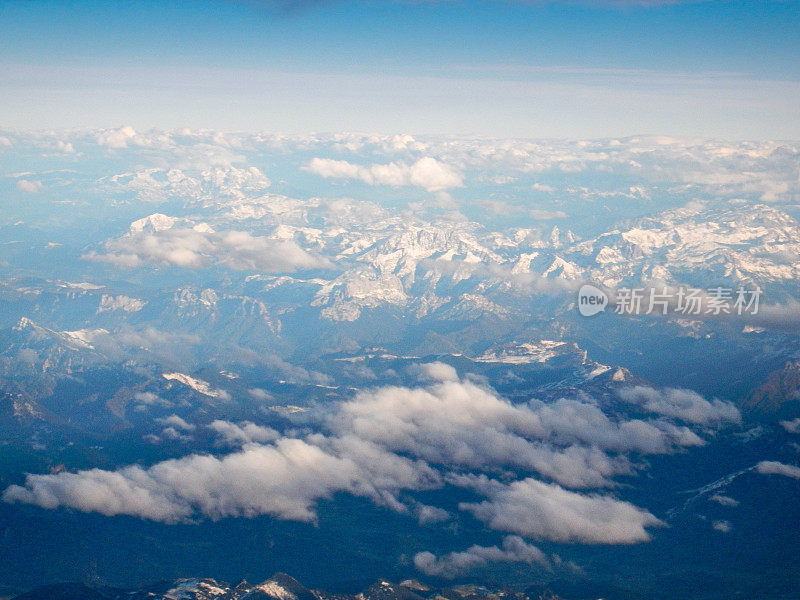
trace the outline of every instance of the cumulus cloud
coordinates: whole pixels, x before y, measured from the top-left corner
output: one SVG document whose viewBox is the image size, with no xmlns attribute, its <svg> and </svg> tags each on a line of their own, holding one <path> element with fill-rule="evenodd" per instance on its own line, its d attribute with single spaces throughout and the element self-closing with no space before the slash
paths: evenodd
<svg viewBox="0 0 800 600">
<path fill-rule="evenodd" d="M 192 439 L 190 435 L 176 427 L 170 426 L 164 428 L 161 432 L 160 436 L 152 434 L 145 436 L 145 438 L 152 443 L 160 443 L 164 439 L 184 442 L 188 442 Z"/>
<path fill-rule="evenodd" d="M 250 270 L 266 272 L 283 272 L 301 269 L 326 268 L 331 266 L 329 261 L 304 250 L 293 240 L 278 240 L 262 236 L 256 236 L 244 231 L 226 231 L 218 232 L 188 228 L 170 228 L 165 230 L 132 232 L 106 243 L 106 253 L 89 252 L 84 258 L 99 262 L 105 262 L 121 268 L 135 268 L 147 263 L 170 265 L 192 269 L 198 269 L 217 264 L 236 270 Z"/>
<path fill-rule="evenodd" d="M 273 399 L 273 397 L 270 393 L 265 390 L 261 388 L 252 388 L 248 390 L 248 394 L 254 399 L 258 401 L 269 401 Z"/>
<path fill-rule="evenodd" d="M 34 181 L 21 179 L 16 182 L 16 188 L 20 191 L 27 193 L 35 193 L 41 191 L 43 187 L 41 181 Z"/>
<path fill-rule="evenodd" d="M 564 488 L 596 488 L 612 485 L 614 476 L 635 470 L 626 453 L 666 453 L 682 445 L 698 443 L 699 438 L 688 429 L 659 418 L 653 421 L 611 419 L 590 401 L 567 400 L 513 404 L 474 380 L 459 378 L 455 370 L 442 362 L 417 367 L 427 384 L 419 388 L 385 387 L 356 394 L 352 399 L 306 415 L 316 432 L 287 438 L 268 427 L 250 422 L 214 421 L 206 427 L 216 434 L 219 445 L 238 449 L 223 457 L 192 455 L 146 467 L 130 466 L 113 471 L 96 470 L 28 476 L 23 486 L 10 486 L 3 495 L 5 501 L 34 503 L 49 509 L 61 506 L 107 514 L 126 514 L 173 523 L 200 515 L 213 518 L 267 514 L 283 519 L 314 521 L 316 501 L 344 491 L 417 518 L 422 525 L 452 519 L 446 510 L 419 502 L 410 493 L 447 485 L 471 490 L 486 500 L 459 504 L 460 508 L 494 529 L 531 538 L 565 542 L 612 544 L 643 542 L 651 538 L 646 528 L 662 524 L 652 513 L 608 495 L 578 493 Z M 551 482 L 530 477 L 504 484 L 485 475 L 509 469 L 537 473 Z M 160 420 L 178 438 L 195 427 L 174 414 Z M 449 572 L 457 561 L 456 557 L 421 558 L 428 569 Z M 500 549 L 466 553 L 509 561 L 514 551 L 513 540 Z M 163 375 L 207 393 L 206 383 L 176 372 Z M 142 395 L 140 402 L 155 403 L 158 398 Z"/>
<path fill-rule="evenodd" d="M 733 498 L 720 494 L 714 494 L 708 499 L 711 501 L 716 502 L 723 506 L 730 507 L 735 507 L 739 505 L 739 502 Z"/>
<path fill-rule="evenodd" d="M 431 192 L 435 192 L 463 186 L 462 178 L 452 167 L 431 157 L 424 157 L 409 165 L 402 162 L 395 162 L 387 164 L 373 164 L 369 166 L 362 166 L 345 161 L 323 158 L 314 158 L 303 167 L 304 170 L 326 178 L 347 179 L 359 180 L 370 185 L 411 186 L 421 187 Z"/>
<path fill-rule="evenodd" d="M 640 405 L 646 411 L 678 419 L 690 423 L 701 425 L 708 425 L 728 422 L 737 424 L 741 422 L 741 415 L 739 411 L 732 403 L 715 399 L 707 400 L 692 390 L 668 388 L 658 390 L 645 386 L 635 386 L 621 389 L 618 393 L 620 397 L 627 402 Z"/>
<path fill-rule="evenodd" d="M 435 361 L 436 362 L 426 363 L 419 365 L 414 365 L 410 370 L 423 380 L 434 381 L 457 381 L 459 378 L 457 372 L 454 367 L 443 362 Z"/>
<path fill-rule="evenodd" d="M 129 126 L 124 126 L 117 129 L 108 129 L 97 132 L 96 137 L 97 143 L 108 148 L 116 149 L 125 148 L 137 137 L 137 133 L 133 127 Z"/>
<path fill-rule="evenodd" d="M 796 418 L 791 420 L 781 420 L 780 425 L 789 433 L 794 433 L 792 434 L 800 433 L 800 418 Z"/>
<path fill-rule="evenodd" d="M 502 547 L 494 546 L 484 546 L 474 545 L 464 551 L 451 553 L 438 557 L 430 552 L 420 552 L 414 556 L 414 566 L 426 575 L 450 579 L 466 575 L 478 568 L 483 567 L 491 563 L 505 562 L 538 565 L 546 568 L 550 566 L 547 556 L 538 548 L 525 542 L 521 537 L 512 535 L 504 537 Z"/>
<path fill-rule="evenodd" d="M 347 492 L 383 503 L 388 503 L 399 489 L 423 489 L 436 479 L 434 473 L 407 459 L 396 456 L 365 462 L 380 455 L 380 451 L 363 447 L 351 453 L 332 453 L 300 439 L 281 438 L 272 445 L 252 446 L 221 458 L 196 455 L 160 462 L 148 468 L 131 466 L 115 471 L 97 469 L 48 475 L 28 475 L 24 486 L 11 486 L 3 494 L 4 501 L 30 503 L 51 509 L 61 506 L 108 515 L 126 514 L 163 522 L 179 522 L 200 513 L 214 519 L 239 516 L 250 517 L 266 514 L 284 519 L 310 522 L 315 520 L 314 502 L 338 492 Z"/>
<path fill-rule="evenodd" d="M 234 447 L 241 446 L 252 443 L 267 443 L 278 439 L 279 435 L 276 431 L 271 428 L 246 421 L 238 424 L 222 420 L 215 420 L 207 426 L 219 435 L 221 444 Z"/>
<path fill-rule="evenodd" d="M 157 395 L 152 392 L 136 392 L 133 397 L 140 402 L 144 404 L 156 404 L 160 399 Z"/>
<path fill-rule="evenodd" d="M 410 453 L 432 463 L 475 468 L 513 466 L 537 472 L 568 487 L 596 487 L 610 484 L 610 478 L 618 474 L 631 472 L 630 462 L 622 455 L 610 455 L 606 451 L 622 452 L 634 450 L 647 453 L 664 453 L 678 446 L 703 443 L 691 430 L 660 421 L 613 421 L 596 406 L 575 400 L 562 399 L 550 404 L 536 401 L 526 404 L 514 405 L 491 390 L 471 381 L 454 379 L 455 370 L 441 363 L 432 363 L 420 371 L 438 382 L 422 388 L 388 387 L 358 394 L 353 400 L 343 403 L 330 419 L 329 426 L 336 434 L 352 434 L 385 446 L 392 451 Z"/>
<path fill-rule="evenodd" d="M 586 495 L 566 490 L 558 485 L 545 483 L 530 478 L 506 485 L 484 480 L 479 484 L 489 496 L 488 500 L 477 503 L 461 503 L 460 508 L 469 512 L 494 529 L 518 534 L 533 539 L 542 539 L 560 542 L 575 542 L 595 544 L 629 544 L 647 541 L 652 537 L 646 528 L 663 525 L 654 515 L 629 503 L 607 496 L 594 494 Z"/>
<path fill-rule="evenodd" d="M 147 406 L 157 405 L 169 407 L 171 404 L 170 402 L 164 399 L 160 398 L 157 394 L 150 392 L 137 392 L 134 396 L 135 400 L 142 405 Z"/>
<path fill-rule="evenodd" d="M 156 419 L 157 422 L 162 425 L 185 431 L 192 431 L 196 429 L 196 426 L 186 421 L 178 415 L 173 414 L 168 417 Z"/>
<path fill-rule="evenodd" d="M 757 473 L 769 475 L 773 474 L 780 475 L 796 479 L 800 479 L 800 467 L 775 461 L 761 461 L 756 466 Z"/>
<path fill-rule="evenodd" d="M 414 513 L 417 517 L 418 521 L 420 525 L 426 525 L 450 520 L 451 516 L 449 512 L 443 509 L 438 507 L 415 502 L 413 507 Z"/>
<path fill-rule="evenodd" d="M 732 526 L 730 522 L 725 520 L 716 520 L 712 522 L 712 527 L 713 529 L 722 533 L 727 533 L 732 530 Z"/>
</svg>

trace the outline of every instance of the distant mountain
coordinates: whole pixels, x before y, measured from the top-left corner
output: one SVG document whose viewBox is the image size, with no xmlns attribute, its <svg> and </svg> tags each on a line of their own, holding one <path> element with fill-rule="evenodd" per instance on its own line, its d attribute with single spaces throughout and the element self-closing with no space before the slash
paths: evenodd
<svg viewBox="0 0 800 600">
<path fill-rule="evenodd" d="M 293 200 L 296 211 L 265 217 L 252 227 L 277 244 L 289 240 L 304 251 L 322 255 L 333 267 L 292 274 L 248 271 L 198 271 L 191 282 L 167 274 L 155 285 L 139 281 L 92 283 L 29 278 L 0 280 L 0 300 L 7 304 L 2 318 L 8 327 L 0 331 L 0 372 L 65 376 L 95 365 L 169 365 L 172 370 L 193 369 L 211 362 L 229 370 L 242 363 L 264 365 L 285 380 L 298 379 L 287 365 L 348 347 L 357 350 L 381 344 L 396 354 L 463 354 L 480 360 L 511 365 L 540 360 L 549 349 L 526 348 L 526 344 L 568 343 L 589 337 L 607 346 L 610 353 L 630 343 L 609 331 L 610 319 L 581 320 L 574 309 L 574 292 L 581 283 L 592 281 L 611 287 L 634 286 L 651 281 L 704 287 L 758 285 L 765 289 L 764 302 L 783 303 L 800 293 L 800 224 L 788 214 L 771 206 L 705 204 L 662 211 L 650 217 L 624 222 L 584 240 L 568 229 L 535 230 L 518 226 L 497 232 L 477 222 L 406 220 L 377 213 L 374 220 L 347 228 L 319 222 L 312 201 Z M 642 336 L 716 340 L 728 335 L 733 349 L 765 332 L 745 321 L 720 332 L 720 321 L 676 315 L 630 330 Z M 205 235 L 200 221 L 157 213 L 135 221 L 116 242 L 135 247 L 156 242 L 143 236 Z M 215 229 L 244 225 L 221 211 L 208 216 Z M 797 347 L 788 348 L 768 342 L 788 357 Z"/>
<path fill-rule="evenodd" d="M 788 361 L 782 368 L 771 373 L 763 384 L 754 390 L 744 405 L 743 408 L 762 413 L 778 413 L 789 406 L 800 404 L 800 361 Z"/>
<path fill-rule="evenodd" d="M 126 592 L 119 589 L 107 587 L 98 587 L 77 583 L 62 583 L 39 587 L 33 591 L 17 596 L 14 600 L 119 600 L 126 596 Z"/>
<path fill-rule="evenodd" d="M 74 583 L 67 583 L 44 586 L 15 597 L 14 600 L 446 600 L 562 600 L 548 590 L 532 598 L 525 594 L 470 585 L 463 585 L 446 588 L 429 587 L 415 580 L 409 580 L 396 584 L 383 580 L 379 580 L 359 594 L 352 595 L 308 589 L 292 577 L 283 573 L 277 573 L 266 581 L 255 585 L 242 582 L 234 586 L 208 578 L 198 579 L 181 579 L 166 581 L 136 589 L 130 590 Z"/>
</svg>

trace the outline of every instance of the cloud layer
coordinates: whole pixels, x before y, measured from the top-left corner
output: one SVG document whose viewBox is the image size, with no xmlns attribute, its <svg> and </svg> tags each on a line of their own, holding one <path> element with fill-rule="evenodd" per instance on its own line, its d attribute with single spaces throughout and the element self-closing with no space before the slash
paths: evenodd
<svg viewBox="0 0 800 600">
<path fill-rule="evenodd" d="M 555 484 L 547 484 L 531 478 L 505 485 L 485 480 L 481 486 L 490 498 L 480 503 L 462 503 L 459 508 L 468 511 L 493 529 L 514 533 L 533 539 L 544 539 L 562 542 L 577 542 L 595 544 L 628 544 L 649 541 L 651 537 L 645 528 L 662 525 L 661 521 L 650 513 L 631 504 L 611 497 L 593 494 L 585 495 L 566 490 Z"/>
<path fill-rule="evenodd" d="M 134 465 L 113 472 L 97 469 L 54 475 L 28 475 L 24 487 L 12 486 L 2 495 L 5 501 L 31 503 L 47 508 L 66 506 L 86 512 L 96 512 L 106 515 L 126 514 L 164 522 L 176 522 L 200 513 L 214 519 L 239 516 L 248 517 L 265 514 L 288 520 L 315 521 L 314 501 L 342 492 L 368 497 L 379 503 L 390 501 L 392 493 L 400 489 L 420 489 L 430 486 L 437 478 L 434 472 L 411 461 L 394 455 L 387 456 L 372 446 L 343 443 L 338 448 L 339 452 L 330 452 L 302 440 L 281 438 L 274 445 L 252 446 L 221 458 L 196 455 L 158 463 L 147 469 Z"/>
<path fill-rule="evenodd" d="M 453 168 L 432 157 L 424 157 L 409 165 L 402 162 L 383 164 L 373 164 L 367 167 L 350 163 L 346 161 L 322 158 L 314 158 L 303 168 L 307 171 L 328 178 L 357 180 L 372 185 L 407 186 L 421 187 L 429 191 L 434 192 L 463 186 L 462 178 Z"/>
<path fill-rule="evenodd" d="M 549 561 L 546 555 L 537 547 L 526 543 L 520 536 L 507 536 L 503 538 L 502 547 L 494 546 L 489 547 L 474 545 L 462 552 L 454 552 L 438 557 L 430 552 L 419 552 L 414 557 L 414 564 L 416 568 L 426 575 L 450 579 L 466 575 L 477 569 L 492 563 L 504 562 L 519 563 L 549 567 Z"/>
<path fill-rule="evenodd" d="M 739 411 L 732 403 L 715 399 L 707 400 L 695 392 L 690 390 L 669 388 L 658 390 L 645 386 L 635 386 L 619 390 L 619 396 L 625 401 L 642 406 L 646 411 L 674 418 L 686 422 L 699 425 L 707 425 L 723 423 L 741 423 L 741 415 Z"/>
<path fill-rule="evenodd" d="M 475 546 L 465 551 L 437 557 L 427 552 L 416 555 L 414 564 L 425 573 L 451 578 L 470 568 L 497 561 L 546 565 L 544 554 L 518 537 L 567 543 L 630 544 L 650 540 L 649 529 L 663 524 L 652 513 L 607 493 L 576 491 L 614 486 L 613 476 L 637 470 L 626 453 L 663 453 L 703 441 L 689 429 L 672 424 L 660 416 L 649 420 L 612 420 L 590 401 L 567 400 L 512 404 L 490 388 L 469 379 L 461 379 L 452 367 L 437 362 L 418 368 L 418 374 L 430 383 L 419 388 L 385 387 L 365 392 L 312 416 L 316 431 L 292 438 L 255 423 L 216 421 L 207 426 L 217 435 L 219 445 L 238 449 L 224 456 L 192 455 L 144 467 L 136 465 L 109 471 L 100 469 L 27 476 L 24 486 L 10 486 L 3 494 L 4 501 L 30 503 L 49 509 L 64 507 L 107 515 L 125 514 L 169 523 L 194 519 L 270 515 L 282 519 L 310 522 L 316 520 L 316 502 L 342 492 L 370 499 L 375 503 L 416 517 L 421 524 L 434 524 L 454 517 L 442 508 L 423 504 L 412 497 L 414 492 L 447 486 L 469 490 L 484 499 L 458 504 L 462 515 L 471 515 L 492 529 L 510 534 L 500 546 Z M 173 415 L 160 421 L 178 434 L 196 431 L 197 426 Z M 522 477 L 508 482 L 514 472 Z M 494 478 L 505 471 L 504 480 Z"/>
<path fill-rule="evenodd" d="M 185 228 L 172 228 L 160 231 L 146 231 L 132 232 L 106 243 L 106 253 L 89 253 L 85 258 L 99 262 L 105 262 L 121 268 L 136 268 L 148 263 L 198 269 L 217 264 L 236 270 L 248 270 L 266 272 L 287 272 L 301 269 L 330 268 L 330 262 L 309 253 L 292 240 L 277 240 L 240 231 L 233 230 L 218 232 Z"/>
<path fill-rule="evenodd" d="M 758 473 L 767 475 L 774 474 L 796 479 L 800 479 L 800 467 L 775 461 L 761 461 L 755 466 Z"/>
<path fill-rule="evenodd" d="M 444 380 L 422 388 L 387 387 L 357 395 L 352 401 L 345 402 L 329 420 L 329 427 L 338 434 L 351 434 L 383 445 L 395 452 L 411 453 L 431 463 L 468 468 L 495 467 L 516 467 L 535 472 L 568 487 L 580 488 L 610 485 L 612 476 L 631 472 L 632 467 L 621 452 L 666 453 L 678 447 L 702 444 L 702 440 L 690 430 L 661 420 L 612 420 L 595 405 L 577 400 L 561 399 L 549 404 L 537 401 L 515 405 L 500 397 L 491 389 L 467 380 L 453 380 L 455 372 L 445 365 L 433 364 L 426 367 L 428 373 Z"/>
</svg>

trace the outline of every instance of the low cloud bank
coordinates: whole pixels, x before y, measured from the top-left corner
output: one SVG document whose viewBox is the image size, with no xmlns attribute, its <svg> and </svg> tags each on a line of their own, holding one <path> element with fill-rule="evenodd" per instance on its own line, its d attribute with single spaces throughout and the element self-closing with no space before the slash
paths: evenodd
<svg viewBox="0 0 800 600">
<path fill-rule="evenodd" d="M 314 158 L 302 168 L 306 171 L 327 178 L 358 180 L 370 185 L 409 186 L 421 187 L 431 192 L 435 192 L 463 186 L 462 178 L 452 167 L 432 157 L 424 157 L 411 164 L 400 162 L 362 166 L 347 161 L 322 158 Z"/>
<path fill-rule="evenodd" d="M 417 371 L 429 383 L 420 387 L 385 387 L 360 393 L 317 417 L 317 432 L 291 438 L 258 424 L 215 421 L 208 426 L 216 435 L 219 446 L 235 448 L 225 456 L 192 455 L 144 467 L 133 465 L 111 471 L 98 469 L 27 476 L 24 486 L 10 486 L 3 494 L 4 501 L 30 503 L 49 509 L 64 507 L 107 515 L 129 515 L 170 523 L 197 519 L 270 515 L 280 519 L 315 522 L 317 501 L 345 492 L 417 518 L 421 524 L 435 524 L 455 517 L 439 507 L 422 504 L 413 498 L 414 492 L 450 486 L 470 489 L 483 499 L 459 504 L 459 511 L 485 523 L 490 528 L 507 534 L 501 546 L 476 547 L 439 557 L 424 552 L 415 556 L 415 564 L 423 572 L 449 578 L 488 562 L 519 562 L 546 565 L 547 557 L 521 539 L 590 544 L 631 544 L 650 540 L 650 529 L 664 524 L 654 514 L 599 489 L 615 486 L 614 476 L 637 472 L 627 453 L 651 454 L 671 452 L 703 441 L 691 428 L 671 422 L 666 415 L 707 426 L 722 420 L 736 420 L 728 409 L 690 395 L 690 403 L 676 403 L 670 390 L 652 400 L 652 393 L 636 392 L 635 398 L 648 398 L 641 406 L 655 415 L 646 419 L 612 419 L 588 399 L 512 404 L 487 386 L 459 376 L 452 367 L 434 362 Z M 761 463 L 758 471 L 800 477 L 800 469 L 778 463 Z M 163 423 L 184 432 L 197 426 L 172 416 Z M 522 473 L 521 479 L 511 481 L 494 479 L 501 471 Z M 664 411 L 664 402 L 680 409 Z"/>
<path fill-rule="evenodd" d="M 419 552 L 414 557 L 414 566 L 426 575 L 450 579 L 468 574 L 478 568 L 484 567 L 491 563 L 505 562 L 520 563 L 549 567 L 549 561 L 546 555 L 537 547 L 526 543 L 520 536 L 507 536 L 503 539 L 502 547 L 474 545 L 464 551 L 451 553 L 438 557 L 430 552 Z"/>
</svg>

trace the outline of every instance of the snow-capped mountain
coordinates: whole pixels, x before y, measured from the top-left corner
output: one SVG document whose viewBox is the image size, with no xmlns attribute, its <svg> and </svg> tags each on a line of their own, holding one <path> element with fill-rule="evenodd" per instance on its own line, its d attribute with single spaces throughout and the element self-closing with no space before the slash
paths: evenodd
<svg viewBox="0 0 800 600">
<path fill-rule="evenodd" d="M 356 321 L 364 309 L 387 307 L 420 318 L 436 314 L 452 320 L 465 312 L 457 306 L 468 305 L 506 319 L 517 315 L 507 298 L 496 302 L 502 295 L 518 296 L 538 288 L 573 290 L 580 282 L 591 281 L 610 287 L 656 282 L 676 285 L 704 281 L 717 285 L 757 285 L 777 291 L 782 299 L 793 290 L 800 266 L 800 226 L 794 218 L 774 207 L 763 205 L 726 205 L 697 203 L 644 218 L 581 241 L 569 230 L 563 233 L 556 225 L 549 233 L 520 229 L 496 232 L 474 223 L 399 222 L 393 218 L 344 231 L 337 227 L 325 229 L 279 227 L 265 237 L 274 240 L 290 240 L 310 252 L 318 252 L 329 257 L 334 277 L 319 276 L 306 280 L 285 277 L 267 278 L 270 289 L 293 284 L 307 285 L 314 298 L 308 304 L 319 309 L 322 318 L 338 321 Z M 172 231 L 175 224 L 164 215 L 153 215 L 131 225 L 131 231 L 144 231 L 141 221 L 154 220 L 159 226 L 153 231 Z M 201 300 L 208 308 L 213 302 L 210 296 Z M 486 300 L 481 307 L 475 304 L 478 295 Z"/>
<path fill-rule="evenodd" d="M 76 584 L 64 584 L 48 586 L 17 596 L 14 600 L 217 600 L 425 600 L 444 597 L 456 600 L 533 600 L 537 599 L 559 600 L 558 596 L 548 591 L 529 594 L 470 585 L 447 588 L 430 587 L 415 580 L 409 580 L 396 584 L 381 579 L 358 594 L 333 593 L 307 588 L 290 576 L 283 573 L 277 573 L 266 581 L 253 585 L 244 581 L 234 586 L 207 578 L 201 579 L 181 579 L 164 582 L 132 590 L 125 590 Z"/>
<path fill-rule="evenodd" d="M 564 597 L 650 598 L 689 597 L 687 581 L 714 581 L 707 598 L 732 598 L 768 569 L 786 586 L 773 597 L 793 598 L 794 525 L 797 468 L 800 244 L 796 146 L 783 143 L 722 143 L 650 137 L 568 142 L 438 139 L 352 135 L 295 137 L 194 132 L 138 132 L 66 132 L 64 140 L 2 132 L 0 157 L 35 157 L 42 165 L 7 174 L 9 200 L 0 220 L 0 490 L 0 585 L 21 589 L 55 581 L 104 581 L 119 587 L 64 585 L 28 597 L 190 600 L 503 600 L 514 593 L 469 585 L 441 588 L 406 577 L 451 578 L 465 584 L 514 581 L 534 599 L 553 581 Z M 676 289 L 761 288 L 761 314 L 642 314 L 615 310 L 625 288 Z M 192 575 L 236 576 L 283 569 L 339 591 L 309 590 L 287 576 L 233 585 Z M 605 309 L 584 317 L 578 292 L 591 283 Z"/>
</svg>

